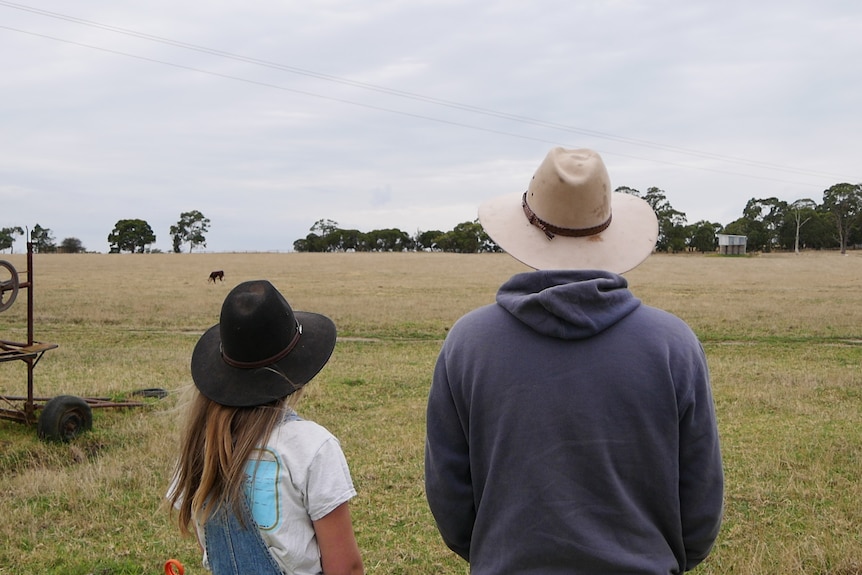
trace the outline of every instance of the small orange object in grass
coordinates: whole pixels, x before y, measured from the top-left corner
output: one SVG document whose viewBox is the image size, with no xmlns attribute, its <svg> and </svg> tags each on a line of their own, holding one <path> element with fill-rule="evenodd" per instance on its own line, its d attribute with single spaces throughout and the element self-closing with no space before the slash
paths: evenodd
<svg viewBox="0 0 862 575">
<path fill-rule="evenodd" d="M 165 575 L 184 575 L 184 568 L 183 564 L 179 561 L 175 559 L 169 559 L 165 564 Z"/>
</svg>

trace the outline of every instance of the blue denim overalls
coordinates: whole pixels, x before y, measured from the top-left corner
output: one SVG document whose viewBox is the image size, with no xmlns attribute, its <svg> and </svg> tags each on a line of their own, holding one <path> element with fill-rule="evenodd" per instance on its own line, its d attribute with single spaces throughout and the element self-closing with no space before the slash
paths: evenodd
<svg viewBox="0 0 862 575">
<path fill-rule="evenodd" d="M 230 505 L 224 505 L 210 516 L 205 525 L 205 542 L 208 562 L 213 575 L 285 575 L 270 553 L 260 533 L 248 503 L 248 492 L 241 503 L 242 523 L 233 513 Z M 293 409 L 287 409 L 283 422 L 302 420 Z"/>
<path fill-rule="evenodd" d="M 208 562 L 213 575 L 284 575 L 277 563 L 268 550 L 253 518 L 245 497 L 241 504 L 245 528 L 233 512 L 230 505 L 223 505 L 210 516 L 205 525 L 205 543 Z"/>
</svg>

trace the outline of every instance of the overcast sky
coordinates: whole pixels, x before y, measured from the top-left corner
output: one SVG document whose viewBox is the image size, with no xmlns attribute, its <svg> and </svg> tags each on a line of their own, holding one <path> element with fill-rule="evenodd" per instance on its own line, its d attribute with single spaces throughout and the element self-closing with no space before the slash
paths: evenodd
<svg viewBox="0 0 862 575">
<path fill-rule="evenodd" d="M 614 187 L 659 188 L 691 224 L 702 219 L 725 224 L 739 218 L 748 198 L 822 199 L 823 191 L 837 182 L 862 183 L 862 6 L 858 0 L 536 0 L 465 1 L 447 0 L 237 0 L 118 2 L 114 0 L 31 0 L 25 3 L 0 1 L 0 227 L 49 227 L 56 241 L 75 236 L 91 251 L 108 251 L 107 236 L 119 219 L 146 219 L 157 236 L 155 249 L 171 250 L 170 228 L 184 211 L 198 210 L 211 220 L 205 251 L 289 251 L 318 219 L 331 219 L 344 229 L 446 230 L 477 217 L 478 204 L 492 197 L 525 189 L 535 169 L 552 146 L 593 148 L 603 155 Z M 24 251 L 23 237 L 13 249 Z"/>
</svg>

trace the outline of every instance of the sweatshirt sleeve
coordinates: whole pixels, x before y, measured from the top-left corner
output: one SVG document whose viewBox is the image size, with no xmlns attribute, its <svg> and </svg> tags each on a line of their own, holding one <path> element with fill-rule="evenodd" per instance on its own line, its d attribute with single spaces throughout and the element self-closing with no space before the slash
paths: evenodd
<svg viewBox="0 0 862 575">
<path fill-rule="evenodd" d="M 475 519 L 475 510 L 466 430 L 457 410 L 448 379 L 444 346 L 444 350 L 438 358 L 429 395 L 426 417 L 425 477 L 426 497 L 442 538 L 450 549 L 468 561 L 472 532 Z"/>
<path fill-rule="evenodd" d="M 685 571 L 691 570 L 706 558 L 713 546 L 718 535 L 723 513 L 723 472 L 713 398 L 711 392 L 708 372 L 702 347 L 697 345 L 699 358 L 690 363 L 693 367 L 691 393 L 680 414 L 680 495 L 682 527 L 686 556 Z"/>
</svg>

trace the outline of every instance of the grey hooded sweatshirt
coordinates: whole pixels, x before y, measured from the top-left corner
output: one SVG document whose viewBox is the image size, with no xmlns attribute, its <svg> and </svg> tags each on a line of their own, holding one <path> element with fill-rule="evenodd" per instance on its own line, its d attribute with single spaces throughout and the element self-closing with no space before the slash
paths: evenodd
<svg viewBox="0 0 862 575">
<path fill-rule="evenodd" d="M 515 275 L 498 290 L 497 303 L 469 312 L 452 327 L 439 355 L 428 400 L 425 481 L 429 505 L 445 544 L 468 561 L 473 575 L 568 574 L 673 574 L 692 569 L 708 555 L 718 534 L 722 514 L 723 482 L 721 455 L 707 365 L 702 346 L 690 328 L 675 315 L 644 305 L 632 295 L 623 276 L 601 271 L 537 271 Z"/>
</svg>

